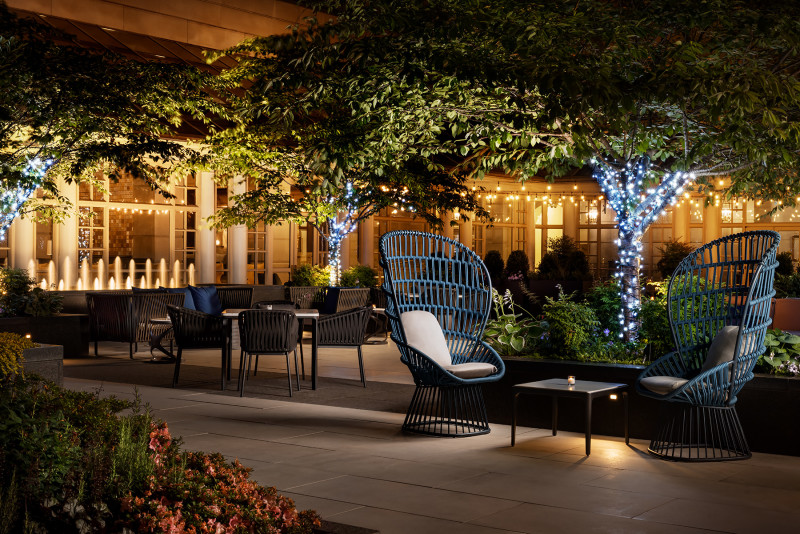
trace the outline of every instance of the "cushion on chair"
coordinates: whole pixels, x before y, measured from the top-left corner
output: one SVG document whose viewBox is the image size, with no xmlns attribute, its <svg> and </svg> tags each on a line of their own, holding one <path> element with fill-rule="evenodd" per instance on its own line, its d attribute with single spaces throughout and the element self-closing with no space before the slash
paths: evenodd
<svg viewBox="0 0 800 534">
<path fill-rule="evenodd" d="M 706 359 L 701 369 L 701 373 L 707 371 L 718 365 L 729 362 L 733 360 L 739 328 L 738 326 L 724 326 L 717 334 L 709 347 Z"/>
<path fill-rule="evenodd" d="M 475 378 L 480 378 L 492 375 L 497 372 L 497 367 L 489 363 L 479 362 L 470 362 L 461 364 L 444 366 L 445 370 L 460 378 L 466 379 Z"/>
<path fill-rule="evenodd" d="M 169 288 L 159 287 L 159 289 L 163 290 L 167 293 L 176 294 L 184 293 L 184 302 L 182 307 L 189 309 L 196 310 L 196 308 L 192 296 L 192 294 L 188 287 L 178 288 Z"/>
<path fill-rule="evenodd" d="M 647 389 L 657 394 L 666 395 L 681 387 L 688 382 L 688 380 L 670 376 L 652 376 L 640 379 L 640 384 Z"/>
<path fill-rule="evenodd" d="M 188 288 L 191 294 L 194 305 L 196 310 L 209 314 L 217 316 L 222 314 L 223 309 L 215 286 L 209 286 L 197 287 L 189 285 Z"/>
<path fill-rule="evenodd" d="M 435 316 L 428 311 L 416 310 L 402 313 L 400 318 L 406 337 L 407 344 L 426 355 L 442 367 L 452 366 L 452 358 L 446 340 L 439 323 Z"/>
</svg>

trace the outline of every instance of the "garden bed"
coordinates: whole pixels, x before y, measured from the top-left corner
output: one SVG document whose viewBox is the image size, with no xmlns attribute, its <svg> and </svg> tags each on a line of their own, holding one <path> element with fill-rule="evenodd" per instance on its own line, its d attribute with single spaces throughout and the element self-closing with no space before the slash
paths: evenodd
<svg viewBox="0 0 800 534">
<path fill-rule="evenodd" d="M 591 363 L 563 360 L 538 360 L 521 357 L 504 357 L 507 372 L 501 380 L 484 386 L 490 422 L 510 425 L 512 409 L 512 385 L 551 378 L 565 378 L 570 375 L 582 380 L 624 383 L 629 385 L 630 405 L 630 434 L 632 438 L 650 440 L 657 429 L 661 402 L 642 396 L 634 391 L 634 382 L 645 366 Z M 754 452 L 759 452 L 800 456 L 800 426 L 794 423 L 795 414 L 800 413 L 800 379 L 758 374 L 740 393 L 737 408 L 745 434 Z M 623 417 L 617 401 L 598 399 L 593 406 L 593 432 L 600 435 L 623 436 Z M 538 428 L 550 428 L 550 400 L 543 396 L 524 396 L 519 401 L 519 425 Z M 582 403 L 566 400 L 559 404 L 559 428 L 567 431 L 584 432 L 584 407 Z"/>
</svg>

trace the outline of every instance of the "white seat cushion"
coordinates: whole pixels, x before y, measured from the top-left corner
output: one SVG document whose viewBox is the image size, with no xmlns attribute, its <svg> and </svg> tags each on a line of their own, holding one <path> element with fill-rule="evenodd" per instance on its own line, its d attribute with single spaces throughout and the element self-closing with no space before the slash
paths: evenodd
<svg viewBox="0 0 800 534">
<path fill-rule="evenodd" d="M 729 362 L 733 360 L 739 330 L 739 326 L 724 326 L 717 334 L 713 340 L 708 350 L 706 359 L 701 369 L 701 373 L 707 371 L 718 365 Z M 747 340 L 743 340 L 742 349 L 745 350 Z"/>
<path fill-rule="evenodd" d="M 676 377 L 668 376 L 654 376 L 643 378 L 639 383 L 645 388 L 659 395 L 666 395 L 672 392 L 687 383 L 688 380 Z"/>
<path fill-rule="evenodd" d="M 406 341 L 408 345 L 421 352 L 441 366 L 445 368 L 452 365 L 452 358 L 444 334 L 438 321 L 434 315 L 426 311 L 417 310 L 401 313 L 400 318 L 406 337 Z"/>
<path fill-rule="evenodd" d="M 496 373 L 498 369 L 494 365 L 482 362 L 470 362 L 466 363 L 445 366 L 444 369 L 456 376 L 465 379 L 486 377 Z"/>
</svg>

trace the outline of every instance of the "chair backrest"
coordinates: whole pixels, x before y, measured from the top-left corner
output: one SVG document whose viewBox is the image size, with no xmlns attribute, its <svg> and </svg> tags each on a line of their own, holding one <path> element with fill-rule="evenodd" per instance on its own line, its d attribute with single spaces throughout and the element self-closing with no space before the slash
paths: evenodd
<svg viewBox="0 0 800 534">
<path fill-rule="evenodd" d="M 199 311 L 175 306 L 167 305 L 167 312 L 172 324 L 176 343 L 181 348 L 223 348 L 227 341 L 227 337 L 224 318 L 208 314 Z"/>
<path fill-rule="evenodd" d="M 321 315 L 318 324 L 317 338 L 319 346 L 359 346 L 364 343 L 367 325 L 372 311 L 370 307 L 361 307 L 326 315 Z"/>
<path fill-rule="evenodd" d="M 667 297 L 669 318 L 675 343 L 685 366 L 689 371 L 699 371 L 704 363 L 708 348 L 716 335 L 724 326 L 733 325 L 739 327 L 732 370 L 731 399 L 752 376 L 752 370 L 759 356 L 764 350 L 763 339 L 770 322 L 770 304 L 775 292 L 773 288 L 774 271 L 777 266 L 776 254 L 780 237 L 775 231 L 751 231 L 723 237 L 700 247 L 681 261 L 670 280 Z"/>
<path fill-rule="evenodd" d="M 320 299 L 319 294 L 323 295 L 322 300 L 324 300 L 324 292 L 326 288 L 315 286 L 287 286 L 288 294 L 288 299 L 295 303 L 298 309 L 308 309 L 312 308 L 312 303 Z"/>
<path fill-rule="evenodd" d="M 246 309 L 251 307 L 253 291 L 253 287 L 235 287 L 217 286 L 217 292 L 223 310 L 228 309 Z"/>
<path fill-rule="evenodd" d="M 382 235 L 379 242 L 380 264 L 384 271 L 383 289 L 387 296 L 386 311 L 391 327 L 393 339 L 405 343 L 407 339 L 400 322 L 400 313 L 415 310 L 425 310 L 436 316 L 446 337 L 449 349 L 454 358 L 458 355 L 471 354 L 475 349 L 482 336 L 490 312 L 492 287 L 489 274 L 482 260 L 475 252 L 458 242 L 438 235 L 414 231 L 393 231 Z"/>
<path fill-rule="evenodd" d="M 277 353 L 288 352 L 294 349 L 297 343 L 297 318 L 292 310 L 258 310 L 254 309 L 240 312 L 238 319 L 240 338 L 240 345 L 242 350 L 249 353 Z"/>
<path fill-rule="evenodd" d="M 150 292 L 146 293 L 137 292 L 132 295 L 132 305 L 136 330 L 136 341 L 145 341 L 149 339 L 150 326 L 149 321 L 153 318 L 162 318 L 167 316 L 167 305 L 179 306 L 183 306 L 185 295 L 181 293 Z"/>
<path fill-rule="evenodd" d="M 93 340 L 129 341 L 134 342 L 135 327 L 132 320 L 131 306 L 131 292 L 126 290 L 111 290 L 113 291 L 90 292 L 86 293 L 87 308 L 89 313 L 90 331 Z"/>
<path fill-rule="evenodd" d="M 340 288 L 336 308 L 336 312 L 346 311 L 355 308 L 366 306 L 370 297 L 370 288 Z"/>
</svg>

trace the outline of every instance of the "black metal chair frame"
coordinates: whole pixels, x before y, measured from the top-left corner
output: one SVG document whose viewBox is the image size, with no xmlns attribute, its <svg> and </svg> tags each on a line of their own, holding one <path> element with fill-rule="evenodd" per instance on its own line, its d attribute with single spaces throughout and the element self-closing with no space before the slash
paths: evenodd
<svg viewBox="0 0 800 534">
<path fill-rule="evenodd" d="M 291 369 L 289 359 L 289 350 L 294 352 L 297 389 L 300 390 L 300 385 L 296 350 L 298 322 L 293 311 L 285 309 L 253 309 L 240 312 L 238 318 L 241 351 L 238 383 L 241 397 L 243 396 L 245 383 L 248 378 L 253 356 L 256 356 L 256 371 L 259 356 L 285 354 L 290 398 L 292 394 Z"/>
<path fill-rule="evenodd" d="M 759 357 L 764 351 L 764 337 L 771 321 L 770 313 L 777 249 L 781 237 L 774 231 L 751 231 L 725 237 L 711 242 L 693 252 L 680 263 L 670 280 L 667 299 L 670 324 L 677 350 L 658 359 L 642 372 L 636 382 L 636 389 L 641 395 L 665 401 L 659 431 L 650 444 L 649 453 L 662 458 L 679 461 L 711 461 L 745 459 L 750 457 L 751 453 L 735 408 L 737 396 L 745 384 L 753 378 L 753 369 Z M 702 371 L 711 342 L 724 326 L 738 326 L 738 331 L 733 360 Z M 667 376 L 689 380 L 684 384 L 666 395 L 654 393 L 641 384 L 642 378 Z"/>
<path fill-rule="evenodd" d="M 371 314 L 371 307 L 363 306 L 332 314 L 323 315 L 318 319 L 317 330 L 318 347 L 353 347 L 357 349 L 360 375 L 362 385 L 366 387 L 362 347 L 365 336 L 367 323 Z"/>
<path fill-rule="evenodd" d="M 221 352 L 221 389 L 226 390 L 227 363 L 230 358 L 228 354 L 228 329 L 226 321 L 223 317 L 211 315 L 198 311 L 170 305 L 166 307 L 173 329 L 177 350 L 172 387 L 176 387 L 178 381 L 182 359 L 183 350 L 197 348 L 219 348 Z"/>
<path fill-rule="evenodd" d="M 458 242 L 438 235 L 413 231 L 393 231 L 382 235 L 379 242 L 380 264 L 384 271 L 383 289 L 387 296 L 386 312 L 391 328 L 391 338 L 399 348 L 402 362 L 408 366 L 414 378 L 416 388 L 402 428 L 407 432 L 446 437 L 462 437 L 484 434 L 490 431 L 481 384 L 498 380 L 504 375 L 505 367 L 501 358 L 482 338 L 491 308 L 491 281 L 484 263 L 476 253 Z M 452 374 L 425 354 L 408 345 L 400 318 L 402 312 L 422 310 L 433 313 L 442 328 L 454 364 L 479 362 L 493 364 L 498 371 L 486 377 L 465 379 Z"/>
</svg>

